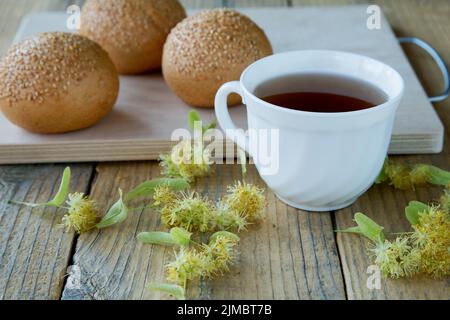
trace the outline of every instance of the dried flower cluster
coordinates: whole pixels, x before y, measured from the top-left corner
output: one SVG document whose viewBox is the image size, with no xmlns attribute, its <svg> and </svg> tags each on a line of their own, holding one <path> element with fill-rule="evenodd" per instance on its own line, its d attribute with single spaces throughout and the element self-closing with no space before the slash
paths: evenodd
<svg viewBox="0 0 450 320">
<path fill-rule="evenodd" d="M 408 237 L 401 236 L 392 241 L 385 240 L 384 242 L 376 242 L 371 250 L 375 258 L 375 263 L 379 266 L 381 271 L 386 275 L 392 278 L 397 278 L 414 275 L 418 270 L 418 263 L 420 258 L 416 251 L 411 245 Z"/>
<path fill-rule="evenodd" d="M 210 165 L 211 161 L 209 152 L 203 148 L 201 142 L 197 141 L 192 142 L 184 140 L 173 148 L 170 154 L 160 156 L 162 170 L 162 174 L 167 177 L 176 178 L 185 178 L 188 182 L 192 182 L 199 178 L 204 177 L 210 174 L 211 169 Z"/>
<path fill-rule="evenodd" d="M 245 230 L 248 225 L 264 218 L 265 199 L 263 194 L 263 190 L 251 184 L 238 182 L 234 185 L 229 187 L 227 195 L 216 204 L 195 192 L 189 193 L 182 192 L 176 193 L 164 186 L 157 188 L 154 194 L 154 204 L 160 212 L 162 222 L 168 227 L 181 227 L 189 231 L 210 232 L 218 230 L 235 230 L 240 231 Z"/>
<path fill-rule="evenodd" d="M 166 264 L 167 280 L 172 283 L 152 283 L 149 288 L 168 293 L 179 299 L 184 299 L 187 282 L 194 279 L 215 277 L 228 271 L 236 256 L 240 237 L 226 230 L 243 231 L 248 225 L 264 218 L 265 212 L 264 189 L 241 181 L 227 188 L 227 194 L 217 203 L 194 192 L 182 192 L 188 187 L 190 182 L 207 175 L 211 172 L 209 155 L 198 141 L 193 144 L 185 141 L 174 148 L 170 155 L 160 157 L 165 177 L 146 181 L 125 194 L 119 188 L 119 198 L 109 209 L 100 220 L 95 202 L 83 193 L 69 193 L 71 171 L 69 167 L 65 169 L 58 192 L 52 200 L 44 204 L 27 203 L 11 201 L 11 203 L 36 207 L 56 207 L 67 210 L 61 221 L 67 231 L 72 230 L 80 234 L 95 228 L 101 229 L 121 223 L 126 220 L 130 212 L 129 203 L 135 199 L 145 197 L 152 197 L 153 201 L 152 207 L 160 213 L 161 220 L 166 227 L 171 228 L 170 232 L 142 232 L 137 236 L 138 240 L 151 244 L 179 246 L 179 251 L 175 253 L 175 260 Z M 212 233 L 208 243 L 197 243 L 191 240 L 193 232 Z M 193 110 L 189 115 L 189 123 L 192 128 L 199 124 L 200 116 Z M 199 127 L 202 134 L 216 126 L 214 122 L 204 127 Z"/>
<path fill-rule="evenodd" d="M 239 242 L 239 238 L 233 234 L 221 233 L 215 237 L 213 236 L 208 244 L 202 244 L 198 249 L 193 247 L 190 248 L 182 247 L 176 255 L 175 260 L 167 264 L 166 268 L 167 274 L 167 280 L 185 287 L 188 280 L 193 280 L 201 278 L 212 278 L 228 271 L 235 258 L 237 253 L 236 248 Z"/>
<path fill-rule="evenodd" d="M 450 217 L 449 212 L 435 207 L 431 207 L 423 212 L 419 213 L 419 222 L 412 226 L 415 231 L 398 237 L 392 241 L 385 240 L 383 243 L 376 243 L 372 251 L 375 256 L 375 263 L 379 265 L 383 273 L 392 278 L 396 278 L 412 276 L 418 274 L 422 274 L 436 278 L 450 277 Z"/>
<path fill-rule="evenodd" d="M 444 192 L 440 199 L 440 203 L 443 209 L 449 211 L 450 211 L 450 185 Z"/>
<path fill-rule="evenodd" d="M 414 231 L 411 237 L 414 245 L 417 249 L 420 261 L 419 266 L 419 272 L 433 277 L 440 278 L 450 276 L 450 215 L 449 211 L 438 207 L 430 207 L 427 211 L 419 213 L 419 223 L 413 226 Z"/>
<path fill-rule="evenodd" d="M 407 216 L 412 225 L 413 232 L 404 233 L 397 237 L 391 241 L 386 239 L 383 233 L 383 228 L 367 217 L 360 213 L 355 214 L 355 220 L 359 226 L 341 231 L 356 233 L 363 235 L 372 240 L 372 244 L 370 248 L 370 253 L 374 256 L 375 262 L 386 276 L 395 279 L 403 277 L 409 277 L 420 274 L 436 278 L 442 278 L 450 276 L 450 211 L 440 206 L 428 206 L 425 204 L 417 202 L 411 202 L 406 209 Z"/>
<path fill-rule="evenodd" d="M 180 245 L 179 251 L 175 253 L 175 259 L 166 265 L 167 279 L 171 284 L 152 284 L 151 288 L 169 293 L 178 298 L 184 298 L 187 282 L 191 280 L 203 278 L 212 278 L 228 271 L 237 254 L 238 236 L 225 230 L 243 231 L 250 223 L 254 223 L 264 218 L 265 212 L 265 200 L 263 190 L 251 184 L 238 182 L 235 185 L 228 187 L 226 195 L 216 203 L 196 193 L 176 192 L 163 185 L 156 188 L 153 195 L 154 205 L 161 215 L 161 220 L 166 227 L 172 228 L 170 233 L 162 234 L 158 232 L 141 234 L 138 238 L 147 243 L 156 244 Z M 191 236 L 193 232 L 207 233 L 216 231 L 210 238 L 209 243 L 195 243 L 190 240 L 186 243 L 186 236 L 182 243 L 173 237 L 174 230 L 183 230 L 183 234 Z"/>
<path fill-rule="evenodd" d="M 88 231 L 92 229 L 96 226 L 99 221 L 99 216 L 94 201 L 91 200 L 82 193 L 75 193 L 73 194 L 69 194 L 67 203 L 69 206 L 67 213 L 62 217 L 62 222 L 66 229 L 68 231 L 72 229 L 79 234 Z"/>
<path fill-rule="evenodd" d="M 384 165 L 382 172 L 378 178 L 377 183 L 388 182 L 396 188 L 404 190 L 409 190 L 413 189 L 417 186 L 422 186 L 429 183 L 431 184 L 445 186 L 450 186 L 450 172 L 443 170 L 431 165 L 423 164 L 416 164 L 412 165 L 403 163 L 389 159 L 387 159 Z"/>
</svg>

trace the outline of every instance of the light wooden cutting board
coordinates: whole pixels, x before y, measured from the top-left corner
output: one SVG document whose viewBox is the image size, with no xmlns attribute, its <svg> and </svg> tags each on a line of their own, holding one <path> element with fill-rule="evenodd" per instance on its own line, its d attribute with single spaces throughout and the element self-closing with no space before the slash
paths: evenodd
<svg viewBox="0 0 450 320">
<path fill-rule="evenodd" d="M 167 88 L 159 72 L 148 75 L 122 77 L 120 97 L 114 111 L 99 124 L 91 128 L 77 132 L 60 135 L 34 135 L 14 126 L 0 115 L 0 163 L 25 163 L 134 160 L 154 159 L 171 147 L 170 138 L 174 129 L 187 127 L 186 115 L 191 108 L 183 103 Z M 389 153 L 398 154 L 421 153 L 436 153 L 442 151 L 444 128 L 395 37 L 386 19 L 383 16 L 380 30 L 368 30 L 366 23 L 368 16 L 366 12 L 367 6 L 363 6 L 325 7 L 238 9 L 248 15 L 265 30 L 276 52 L 304 49 L 327 49 L 348 51 L 365 55 L 378 59 L 390 65 L 399 71 L 405 79 L 406 89 L 405 96 L 398 112 Z M 34 13 L 25 17 L 14 41 L 18 41 L 35 33 L 46 31 L 67 31 L 66 26 L 67 15 L 63 13 Z M 232 108 L 231 113 L 237 123 L 245 127 L 246 119 L 245 106 Z M 204 119 L 210 120 L 214 118 L 214 110 L 199 110 Z"/>
</svg>

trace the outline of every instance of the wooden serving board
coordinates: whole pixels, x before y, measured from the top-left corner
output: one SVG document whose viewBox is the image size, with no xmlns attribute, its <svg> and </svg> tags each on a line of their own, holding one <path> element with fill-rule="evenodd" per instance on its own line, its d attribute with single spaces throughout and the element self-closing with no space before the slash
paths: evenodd
<svg viewBox="0 0 450 320">
<path fill-rule="evenodd" d="M 147 160 L 156 159 L 162 152 L 166 152 L 173 143 L 169 140 L 174 129 L 187 127 L 186 115 L 191 108 L 183 103 L 168 89 L 160 73 L 146 75 L 121 77 L 121 91 L 115 110 L 97 125 L 91 128 L 73 133 L 58 135 L 38 135 L 29 133 L 11 124 L 0 114 L 0 164 L 20 163 L 108 161 L 127 160 Z M 386 19 L 382 17 L 381 30 L 368 30 L 366 23 L 368 16 L 366 12 L 367 6 L 238 9 L 249 16 L 265 30 L 273 45 L 275 52 L 279 52 L 303 49 L 325 49 L 340 50 L 362 54 L 378 59 L 392 66 L 402 74 L 406 83 L 405 96 L 399 109 L 390 148 L 390 154 L 437 153 L 442 150 L 444 128 L 428 99 L 419 81 L 397 41 Z M 66 27 L 67 14 L 59 12 L 33 13 L 24 18 L 16 36 L 16 42 L 35 33 L 46 31 L 69 31 Z M 245 128 L 246 119 L 245 106 L 231 108 L 231 113 L 237 123 Z M 215 117 L 213 109 L 199 110 L 204 120 L 211 120 Z"/>
</svg>

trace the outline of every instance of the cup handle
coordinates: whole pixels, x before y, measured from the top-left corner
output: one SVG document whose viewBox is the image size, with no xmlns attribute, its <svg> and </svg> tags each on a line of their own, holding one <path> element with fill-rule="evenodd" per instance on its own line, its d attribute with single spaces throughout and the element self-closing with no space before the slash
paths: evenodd
<svg viewBox="0 0 450 320">
<path fill-rule="evenodd" d="M 244 134 L 244 130 L 237 127 L 231 118 L 228 110 L 228 106 L 227 101 L 230 94 L 234 93 L 238 94 L 243 98 L 243 92 L 239 81 L 233 81 L 224 84 L 218 91 L 215 98 L 215 111 L 218 122 L 221 127 L 225 132 L 226 136 L 235 143 L 242 149 L 248 152 L 249 140 L 248 136 Z M 229 134 L 232 130 L 233 134 Z"/>
</svg>

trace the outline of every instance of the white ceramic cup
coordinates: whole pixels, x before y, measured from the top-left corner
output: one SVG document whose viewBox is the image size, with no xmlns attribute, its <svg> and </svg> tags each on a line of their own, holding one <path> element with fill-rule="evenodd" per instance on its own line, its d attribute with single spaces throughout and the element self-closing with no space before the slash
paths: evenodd
<svg viewBox="0 0 450 320">
<path fill-rule="evenodd" d="M 373 184 L 382 168 L 390 142 L 396 111 L 404 91 L 404 82 L 399 73 L 386 64 L 364 56 L 336 51 L 307 50 L 282 53 L 267 57 L 252 64 L 243 73 L 240 80 L 224 84 L 218 91 L 215 102 L 215 110 L 218 121 L 227 136 L 250 154 L 262 178 L 280 200 L 294 207 L 310 211 L 327 211 L 340 209 L 350 205 Z M 280 107 L 266 102 L 254 95 L 260 85 L 274 78 L 301 73 L 325 73 L 354 78 L 367 82 L 384 92 L 386 97 L 384 102 L 372 108 L 355 111 L 335 113 L 323 113 L 299 111 Z M 256 134 L 247 134 L 237 128 L 233 122 L 228 111 L 227 98 L 232 93 L 240 94 L 247 109 L 248 129 L 253 132 L 273 130 L 279 134 L 279 141 L 261 141 Z M 263 147 L 273 151 L 270 159 L 278 160 L 276 172 L 266 172 L 263 167 L 268 165 L 258 155 L 259 149 Z M 289 88 L 274 88 L 272 94 L 289 92 Z M 350 92 L 334 92 L 348 95 L 363 99 L 368 97 L 355 95 Z M 321 92 L 333 92 L 334 86 L 329 88 Z"/>
</svg>

